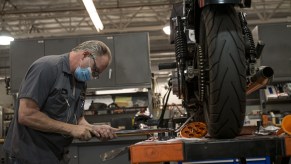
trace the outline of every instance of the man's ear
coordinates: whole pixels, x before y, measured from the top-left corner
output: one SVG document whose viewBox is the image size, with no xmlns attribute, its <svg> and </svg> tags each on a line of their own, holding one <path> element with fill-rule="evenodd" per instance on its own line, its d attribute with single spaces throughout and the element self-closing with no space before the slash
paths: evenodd
<svg viewBox="0 0 291 164">
<path fill-rule="evenodd" d="M 82 59 L 83 59 L 89 56 L 91 53 L 87 51 L 83 51 L 82 55 L 83 55 Z"/>
</svg>

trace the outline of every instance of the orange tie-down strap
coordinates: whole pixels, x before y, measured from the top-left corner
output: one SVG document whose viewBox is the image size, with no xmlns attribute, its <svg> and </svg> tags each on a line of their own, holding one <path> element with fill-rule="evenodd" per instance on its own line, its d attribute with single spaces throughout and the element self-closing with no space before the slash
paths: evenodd
<svg viewBox="0 0 291 164">
<path fill-rule="evenodd" d="M 130 146 L 130 152 L 131 164 L 150 163 L 168 161 L 183 161 L 183 142 L 178 140 L 173 140 L 175 141 L 144 141 Z"/>
</svg>

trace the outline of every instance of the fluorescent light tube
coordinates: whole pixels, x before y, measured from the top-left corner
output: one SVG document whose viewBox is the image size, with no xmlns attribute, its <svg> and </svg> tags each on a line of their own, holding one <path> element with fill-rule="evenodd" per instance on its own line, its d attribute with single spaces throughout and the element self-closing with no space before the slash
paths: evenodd
<svg viewBox="0 0 291 164">
<path fill-rule="evenodd" d="M 128 89 L 124 89 L 110 90 L 103 90 L 97 91 L 94 93 L 98 95 L 107 94 L 111 94 L 126 93 L 131 93 L 142 92 L 146 92 L 149 90 L 145 88 L 141 89 L 142 88 L 126 88 Z"/>
<path fill-rule="evenodd" d="M 94 0 L 82 0 L 87 11 L 91 19 L 91 20 L 93 23 L 98 32 L 101 30 L 103 30 L 104 27 L 98 14 L 94 4 L 93 1 Z"/>
</svg>

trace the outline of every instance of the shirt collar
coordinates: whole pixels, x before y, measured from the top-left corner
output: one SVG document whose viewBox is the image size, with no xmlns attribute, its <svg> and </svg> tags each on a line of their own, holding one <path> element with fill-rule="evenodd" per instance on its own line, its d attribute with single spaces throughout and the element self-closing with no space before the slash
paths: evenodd
<svg viewBox="0 0 291 164">
<path fill-rule="evenodd" d="M 64 61 L 63 64 L 63 69 L 62 67 L 63 72 L 70 74 L 71 74 L 70 70 L 69 57 L 69 53 L 65 53 L 67 54 L 63 54 L 62 56 L 64 60 L 62 61 Z"/>
</svg>

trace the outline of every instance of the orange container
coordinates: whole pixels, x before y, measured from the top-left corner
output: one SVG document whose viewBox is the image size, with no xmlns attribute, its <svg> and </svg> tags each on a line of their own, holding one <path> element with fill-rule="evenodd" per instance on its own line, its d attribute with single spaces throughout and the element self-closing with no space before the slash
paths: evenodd
<svg viewBox="0 0 291 164">
<path fill-rule="evenodd" d="M 286 115 L 282 120 L 281 127 L 285 133 L 288 133 L 286 134 L 291 135 L 291 115 Z"/>
<path fill-rule="evenodd" d="M 130 152 L 131 164 L 137 164 L 154 163 L 166 161 L 182 161 L 184 160 L 183 151 L 183 142 L 178 140 L 176 141 L 146 141 L 140 142 L 130 146 Z"/>
</svg>

